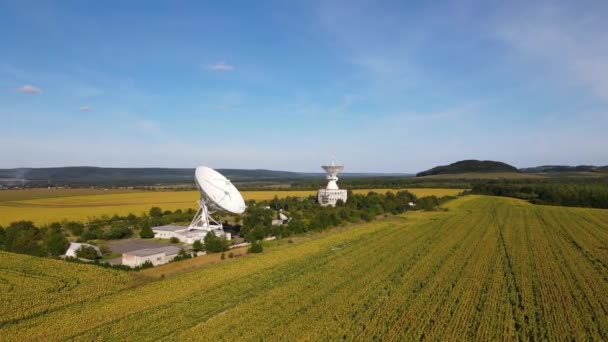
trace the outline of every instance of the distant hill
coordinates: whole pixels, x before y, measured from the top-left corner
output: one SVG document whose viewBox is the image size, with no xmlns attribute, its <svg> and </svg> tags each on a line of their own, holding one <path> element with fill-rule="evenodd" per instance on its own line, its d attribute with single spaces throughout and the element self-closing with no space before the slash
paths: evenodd
<svg viewBox="0 0 608 342">
<path fill-rule="evenodd" d="M 17 185 L 25 184 L 81 185 L 115 185 L 119 186 L 136 185 L 173 184 L 194 183 L 194 169 L 190 168 L 114 168 L 92 167 L 59 167 L 55 168 L 30 168 L 0 169 L 0 183 Z M 295 172 L 263 170 L 219 169 L 220 172 L 235 182 L 260 181 L 268 181 L 280 179 L 298 179 L 308 176 Z"/>
<path fill-rule="evenodd" d="M 194 184 L 194 168 L 111 168 L 82 166 L 84 167 L 27 168 L 0 169 L 0 185 L 27 185 L 32 186 L 61 185 L 84 186 L 138 186 L 153 185 Z M 305 173 L 259 169 L 218 169 L 218 171 L 236 183 L 287 183 L 298 180 L 316 179 L 325 179 L 325 173 Z M 404 176 L 404 174 L 356 173 L 343 173 L 341 177 L 363 177 Z"/>
<path fill-rule="evenodd" d="M 416 175 L 418 177 L 436 175 L 454 174 L 473 173 L 492 173 L 519 172 L 519 170 L 513 166 L 501 162 L 493 161 L 467 160 L 463 160 L 448 165 L 438 166 L 426 171 L 421 172 Z"/>
<path fill-rule="evenodd" d="M 590 165 L 569 166 L 563 165 L 546 165 L 542 166 L 524 168 L 520 169 L 521 172 L 528 173 L 559 173 L 582 172 L 608 172 L 608 166 L 601 167 Z"/>
</svg>

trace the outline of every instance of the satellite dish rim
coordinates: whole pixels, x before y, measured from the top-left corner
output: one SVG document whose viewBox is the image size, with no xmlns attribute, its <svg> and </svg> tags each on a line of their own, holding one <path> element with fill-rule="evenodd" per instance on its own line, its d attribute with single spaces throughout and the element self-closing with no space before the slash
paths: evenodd
<svg viewBox="0 0 608 342">
<path fill-rule="evenodd" d="M 195 171 L 195 180 L 202 197 L 207 203 L 207 205 L 215 209 L 237 214 L 242 214 L 246 209 L 246 207 L 244 199 L 236 187 L 232 184 L 230 180 L 217 171 L 207 166 L 198 166 Z M 223 195 L 219 193 L 223 191 Z M 224 201 L 225 198 L 229 201 Z"/>
</svg>

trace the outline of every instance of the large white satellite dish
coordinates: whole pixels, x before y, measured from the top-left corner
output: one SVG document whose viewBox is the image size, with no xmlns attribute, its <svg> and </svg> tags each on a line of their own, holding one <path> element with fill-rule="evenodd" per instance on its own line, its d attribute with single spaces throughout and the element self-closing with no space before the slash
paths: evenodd
<svg viewBox="0 0 608 342">
<path fill-rule="evenodd" d="M 189 227 L 189 231 L 194 229 L 211 231 L 212 230 L 218 230 L 223 231 L 222 224 L 213 219 L 209 214 L 219 211 L 224 211 L 236 214 L 240 214 L 244 212 L 246 208 L 245 202 L 239 191 L 236 188 L 229 180 L 218 172 L 208 167 L 202 166 L 198 166 L 195 172 L 195 179 L 201 194 L 201 198 L 199 202 L 199 209 L 192 222 Z"/>
</svg>

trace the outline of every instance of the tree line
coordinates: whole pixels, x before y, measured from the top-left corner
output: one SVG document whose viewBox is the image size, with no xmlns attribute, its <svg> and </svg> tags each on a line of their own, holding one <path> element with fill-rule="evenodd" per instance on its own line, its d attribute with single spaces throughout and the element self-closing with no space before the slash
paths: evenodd
<svg viewBox="0 0 608 342">
<path fill-rule="evenodd" d="M 438 206 L 455 197 L 447 196 L 439 198 L 435 196 L 424 197 L 419 199 L 409 191 L 389 192 L 382 194 L 370 191 L 367 195 L 355 194 L 349 191 L 347 203 L 339 200 L 335 207 L 323 207 L 318 204 L 314 195 L 307 198 L 298 197 L 274 198 L 273 200 L 260 202 L 248 201 L 247 215 L 243 220 L 241 234 L 248 241 L 258 241 L 269 236 L 284 237 L 311 231 L 320 231 L 346 223 L 369 222 L 381 215 L 394 215 L 402 213 L 408 210 L 435 210 Z M 272 225 L 272 220 L 276 218 L 277 214 L 281 210 L 291 218 L 286 225 Z M 410 206 L 410 203 L 415 203 L 415 206 Z"/>
<path fill-rule="evenodd" d="M 262 247 L 259 242 L 268 236 L 285 237 L 312 231 L 320 231 L 346 223 L 369 222 L 381 215 L 399 214 L 409 210 L 433 210 L 446 201 L 455 197 L 448 196 L 440 198 L 433 196 L 419 198 L 407 191 L 380 193 L 370 192 L 366 195 L 354 194 L 349 191 L 347 202 L 338 201 L 336 207 L 323 207 L 318 204 L 314 195 L 306 198 L 298 197 L 275 198 L 269 201 L 259 201 L 251 200 L 247 202 L 248 208 L 246 214 L 242 219 L 242 225 L 229 225 L 225 221 L 224 226 L 233 233 L 239 234 L 252 244 L 252 252 L 261 251 Z M 13 222 L 6 228 L 0 227 L 0 250 L 33 255 L 54 257 L 64 254 L 69 245 L 68 237 L 74 238 L 78 242 L 121 239 L 133 237 L 137 232 L 140 238 L 153 238 L 154 234 L 151 227 L 179 222 L 189 222 L 195 213 L 193 209 L 172 211 L 154 207 L 147 213 L 140 216 L 132 215 L 95 218 L 86 224 L 75 221 L 55 222 L 39 228 L 30 221 Z M 204 240 L 192 246 L 194 251 L 221 252 L 228 250 L 230 242 L 213 234 L 207 234 Z M 290 217 L 289 223 L 281 225 L 273 225 L 272 222 L 281 210 Z M 100 245 L 103 254 L 111 252 L 105 246 Z M 413 207 L 409 203 L 416 203 Z"/>
<path fill-rule="evenodd" d="M 523 183 L 506 182 L 494 183 L 477 184 L 473 186 L 471 193 L 478 194 L 511 197 L 527 200 L 535 204 L 599 208 L 608 208 L 608 183 L 572 182 Z"/>
</svg>

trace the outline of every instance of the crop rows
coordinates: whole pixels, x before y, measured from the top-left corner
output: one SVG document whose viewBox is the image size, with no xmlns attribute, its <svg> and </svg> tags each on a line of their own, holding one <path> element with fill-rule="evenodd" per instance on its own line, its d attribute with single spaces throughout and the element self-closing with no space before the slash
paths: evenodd
<svg viewBox="0 0 608 342">
<path fill-rule="evenodd" d="M 361 225 L 297 244 L 286 244 L 259 255 L 235 260 L 201 270 L 176 275 L 132 289 L 124 289 L 108 295 L 92 297 L 79 303 L 50 308 L 49 312 L 8 323 L 1 327 L 0 335 L 20 340 L 34 339 L 117 340 L 129 339 L 222 340 L 337 340 L 604 340 L 608 338 L 608 211 L 602 210 L 534 206 L 512 199 L 477 196 L 468 196 L 448 204 L 450 211 L 437 213 L 408 213 L 403 216 Z"/>
<path fill-rule="evenodd" d="M 104 270 L 84 265 L 70 264 L 60 261 L 0 252 L 0 304 L 0 328 L 11 322 L 22 320 L 57 308 L 114 293 L 131 285 L 131 278 L 127 273 L 108 270 Z"/>
</svg>

